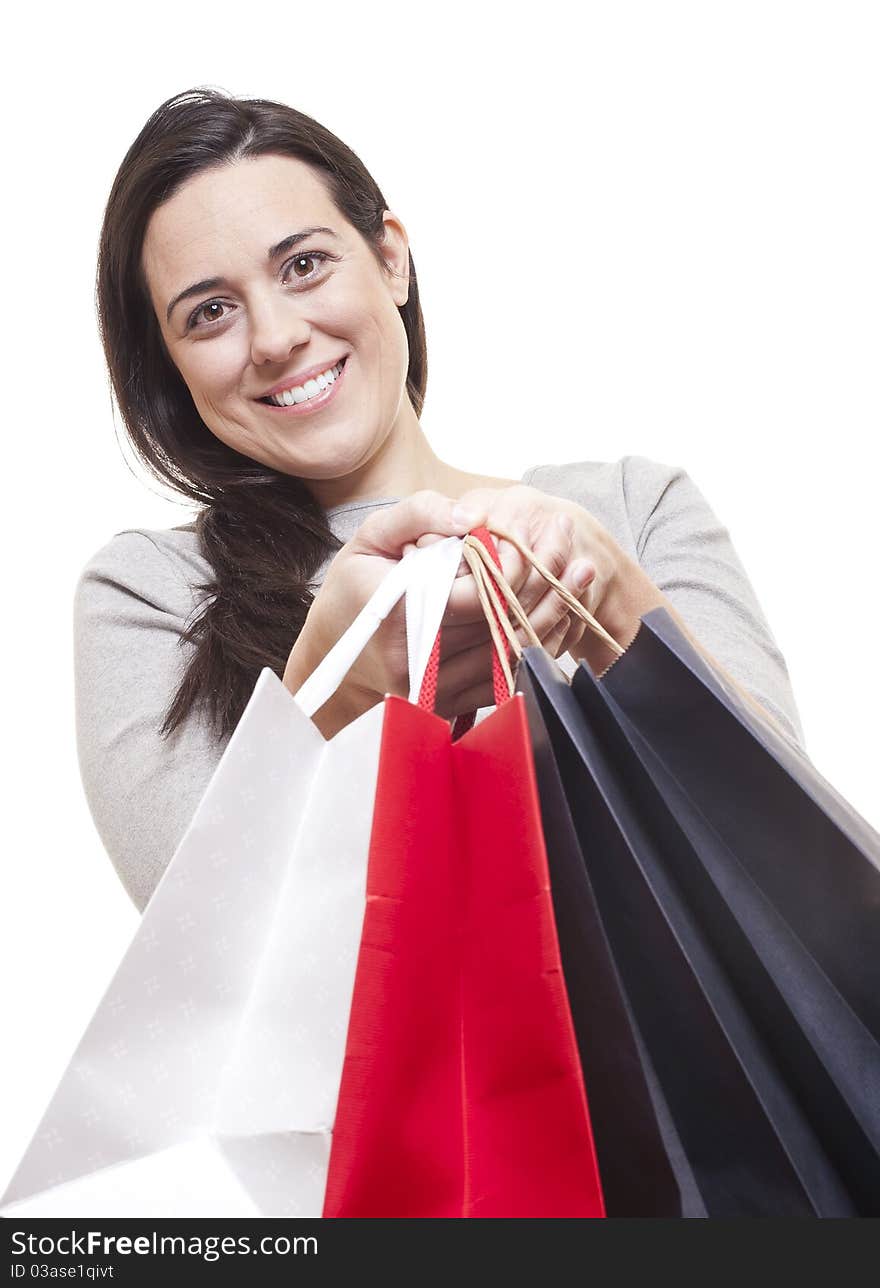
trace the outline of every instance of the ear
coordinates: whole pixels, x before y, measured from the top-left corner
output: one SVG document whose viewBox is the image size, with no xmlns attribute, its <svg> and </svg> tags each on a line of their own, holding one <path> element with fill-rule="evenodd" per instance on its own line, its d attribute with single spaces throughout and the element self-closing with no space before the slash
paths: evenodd
<svg viewBox="0 0 880 1288">
<path fill-rule="evenodd" d="M 389 288 L 397 306 L 401 307 L 407 302 L 409 291 L 409 247 L 406 231 L 401 221 L 390 211 L 386 210 L 383 214 L 384 232 L 382 255 L 388 268 L 389 276 Z"/>
</svg>

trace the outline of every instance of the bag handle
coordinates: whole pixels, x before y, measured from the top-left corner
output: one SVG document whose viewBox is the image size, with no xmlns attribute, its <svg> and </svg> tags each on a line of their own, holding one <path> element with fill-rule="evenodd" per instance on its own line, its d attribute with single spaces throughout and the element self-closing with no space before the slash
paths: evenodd
<svg viewBox="0 0 880 1288">
<path fill-rule="evenodd" d="M 407 606 L 407 641 L 410 676 L 410 700 L 429 710 L 434 709 L 441 642 L 441 624 L 462 556 L 469 564 L 493 638 L 493 686 L 497 706 L 505 703 L 514 693 L 514 682 L 509 663 L 511 649 L 518 662 L 523 652 L 501 599 L 502 594 L 531 644 L 540 647 L 540 641 L 503 573 L 492 533 L 513 545 L 559 594 L 567 604 L 619 657 L 625 650 L 515 535 L 498 528 L 478 527 L 463 539 L 452 536 L 427 547 L 414 549 L 394 565 L 365 606 L 294 697 L 306 715 L 311 716 L 333 695 L 375 631 L 405 594 Z M 457 718 L 452 737 L 458 737 L 474 724 L 475 711 Z"/>
<path fill-rule="evenodd" d="M 438 632 L 461 560 L 462 538 L 453 536 L 429 546 L 412 550 L 393 566 L 347 629 L 293 696 L 304 713 L 310 717 L 332 697 L 371 638 L 402 597 L 413 595 L 413 611 L 407 622 L 408 651 L 411 685 L 419 692 L 433 643 Z"/>
<path fill-rule="evenodd" d="M 492 666 L 501 658 L 503 662 L 505 680 L 509 685 L 509 692 L 499 691 L 497 676 L 495 684 L 496 706 L 508 700 L 514 690 L 514 682 L 509 666 L 509 649 L 513 650 L 518 663 L 522 655 L 522 649 L 498 592 L 503 595 L 531 645 L 541 647 L 541 643 L 515 593 L 500 570 L 500 560 L 488 529 L 475 529 L 464 538 L 464 555 L 474 576 L 482 602 L 481 583 L 485 594 L 492 602 L 492 613 L 485 610 L 496 647 Z M 511 543 L 556 590 L 575 613 L 620 656 L 625 650 L 571 593 L 518 538 L 501 529 L 494 528 L 494 534 Z M 476 712 L 458 717 L 453 730 L 454 740 L 473 726 Z M 509 648 L 502 644 L 496 628 L 498 622 L 504 630 Z"/>
<path fill-rule="evenodd" d="M 482 608 L 490 628 L 495 646 L 492 657 L 494 694 L 496 705 L 501 705 L 513 695 L 514 684 L 509 662 L 509 647 L 499 632 L 498 619 L 504 620 L 506 616 L 495 591 L 493 603 L 487 588 L 495 575 L 500 575 L 501 564 L 496 546 L 488 529 L 479 526 L 465 537 L 462 544 L 462 553 L 473 574 Z M 417 703 L 421 708 L 433 712 L 435 708 L 442 630 L 438 628 L 421 685 L 411 689 L 410 700 Z M 454 741 L 475 724 L 476 711 L 457 716 L 453 729 Z M 473 554 L 468 544 L 471 534 L 477 539 L 485 552 L 486 568 Z M 409 617 L 407 627 L 409 637 Z"/>
<path fill-rule="evenodd" d="M 620 657 L 625 650 L 554 575 L 515 535 L 501 529 L 493 528 L 494 534 L 514 546 L 519 552 L 561 596 L 572 611 Z M 515 594 L 501 571 L 492 568 L 492 577 L 498 582 L 505 597 L 533 644 L 540 645 L 540 641 L 533 630 Z M 464 538 L 465 545 L 471 546 L 488 567 L 489 563 L 488 553 L 482 546 L 476 535 L 480 531 L 476 529 Z M 512 632 L 509 637 L 518 659 L 521 655 L 521 647 Z"/>
</svg>

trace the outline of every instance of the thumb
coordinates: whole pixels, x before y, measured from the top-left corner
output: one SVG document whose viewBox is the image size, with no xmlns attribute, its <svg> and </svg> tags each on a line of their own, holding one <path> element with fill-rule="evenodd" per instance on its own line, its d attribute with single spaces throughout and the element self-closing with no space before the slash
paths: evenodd
<svg viewBox="0 0 880 1288">
<path fill-rule="evenodd" d="M 427 534 L 436 534 L 439 540 L 451 535 L 462 536 L 485 521 L 486 515 L 475 508 L 462 512 L 455 500 L 433 491 L 420 491 L 386 509 L 375 512 L 366 519 L 352 539 L 350 545 L 353 552 L 358 553 L 400 558 L 408 547 Z"/>
</svg>

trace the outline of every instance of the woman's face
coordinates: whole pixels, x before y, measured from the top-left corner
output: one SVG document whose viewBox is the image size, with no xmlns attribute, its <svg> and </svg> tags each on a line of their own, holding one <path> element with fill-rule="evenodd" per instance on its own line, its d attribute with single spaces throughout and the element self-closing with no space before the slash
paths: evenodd
<svg viewBox="0 0 880 1288">
<path fill-rule="evenodd" d="M 297 159 L 275 155 L 249 159 L 200 173 L 155 211 L 147 226 L 142 255 L 144 273 L 168 353 L 188 387 L 201 418 L 212 433 L 240 453 L 285 473 L 313 480 L 344 478 L 367 462 L 403 418 L 416 419 L 405 388 L 408 359 L 407 339 L 398 307 L 407 301 L 407 234 L 398 220 L 386 210 L 383 256 L 398 276 L 386 275 L 362 237 L 335 207 L 315 171 Z M 306 384 L 296 398 L 311 394 L 288 411 L 261 401 L 271 390 L 295 386 L 345 359 L 343 373 L 332 383 Z"/>
</svg>

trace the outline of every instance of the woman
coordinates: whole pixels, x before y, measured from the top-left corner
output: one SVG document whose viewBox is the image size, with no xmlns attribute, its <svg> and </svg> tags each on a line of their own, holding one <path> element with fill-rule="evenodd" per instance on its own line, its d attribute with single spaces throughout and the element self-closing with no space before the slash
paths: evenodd
<svg viewBox="0 0 880 1288">
<path fill-rule="evenodd" d="M 281 104 L 194 89 L 171 98 L 152 115 L 124 159 L 109 197 L 100 242 L 97 297 L 101 333 L 115 397 L 134 447 L 155 475 L 202 508 L 195 523 L 164 531 L 129 530 L 118 534 L 89 560 L 76 590 L 75 643 L 78 747 L 85 789 L 98 830 L 130 896 L 142 910 L 179 842 L 263 666 L 270 666 L 294 693 L 391 566 L 410 547 L 486 523 L 519 536 L 623 646 L 632 641 L 643 613 L 662 604 L 710 661 L 797 744 L 803 741 L 786 667 L 726 532 L 684 471 L 639 457 L 532 468 L 522 480 L 474 475 L 436 456 L 419 425 L 427 377 L 425 333 L 406 230 L 356 155 L 317 122 Z M 444 622 L 437 710 L 447 717 L 492 704 L 490 641 L 470 575 L 459 575 Z M 600 671 L 614 656 L 503 539 L 501 560 L 544 646 L 569 668 L 581 658 Z M 407 693 L 404 622 L 400 608 L 374 637 L 339 692 L 314 718 L 327 738 L 390 692 Z"/>
</svg>

